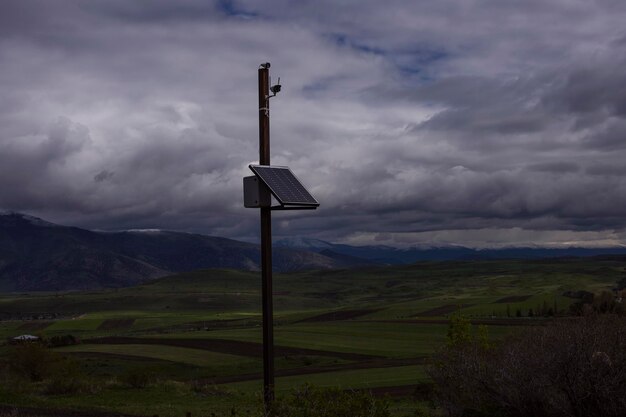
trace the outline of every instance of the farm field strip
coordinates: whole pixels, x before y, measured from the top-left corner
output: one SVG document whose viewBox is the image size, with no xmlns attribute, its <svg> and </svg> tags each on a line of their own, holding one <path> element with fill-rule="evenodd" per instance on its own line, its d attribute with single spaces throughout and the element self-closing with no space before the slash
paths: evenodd
<svg viewBox="0 0 626 417">
<path fill-rule="evenodd" d="M 399 367 L 379 368 L 373 368 L 354 370 L 301 375 L 280 377 L 276 378 L 276 391 L 284 393 L 306 383 L 322 387 L 338 387 L 344 389 L 356 389 L 392 386 L 413 385 L 427 380 L 427 376 L 424 371 L 424 365 L 412 365 Z M 232 383 L 223 385 L 235 390 L 245 392 L 260 392 L 262 388 L 262 380 Z"/>
<path fill-rule="evenodd" d="M 351 370 L 386 368 L 415 365 L 423 365 L 429 362 L 429 357 L 419 357 L 421 358 L 401 359 L 387 359 L 348 363 L 294 368 L 277 369 L 275 372 L 275 377 L 280 377 L 304 375 L 318 374 L 332 372 L 337 372 Z M 226 384 L 236 382 L 255 380 L 259 380 L 263 378 L 263 373 L 252 373 L 250 374 L 244 374 L 212 378 L 211 377 L 210 381 L 217 384 Z"/>
<path fill-rule="evenodd" d="M 546 325 L 551 319 L 537 318 L 512 318 L 498 318 L 472 319 L 468 319 L 472 325 L 481 325 L 488 326 L 491 328 L 497 327 L 526 326 Z M 400 323 L 404 324 L 425 325 L 449 325 L 451 319 L 445 318 L 416 318 L 412 319 L 404 319 L 372 320 L 365 320 L 362 322 L 373 323 L 384 323 L 395 324 Z"/>
<path fill-rule="evenodd" d="M 494 313 L 498 316 L 505 317 L 508 311 L 513 317 L 518 309 L 526 315 L 529 309 L 535 310 L 545 304 L 548 308 L 552 307 L 556 304 L 557 310 L 561 311 L 563 310 L 567 311 L 570 305 L 578 300 L 566 297 L 554 292 L 543 292 L 532 295 L 523 301 L 504 303 L 479 304 L 461 310 L 464 314 L 478 316 L 488 316 Z"/>
<path fill-rule="evenodd" d="M 55 322 L 44 330 L 47 332 L 63 332 L 82 331 L 86 332 L 91 331 L 96 331 L 103 322 L 103 320 L 98 318 L 76 318 L 78 319 L 63 320 L 59 320 Z"/>
<path fill-rule="evenodd" d="M 126 337 L 103 337 L 84 340 L 84 344 L 126 345 L 131 344 L 141 345 L 170 346 L 195 349 L 258 358 L 262 356 L 262 343 L 208 338 L 200 339 L 196 339 L 188 338 L 184 339 L 168 338 L 150 338 L 144 337 L 140 338 Z M 351 352 L 343 352 L 284 346 L 277 344 L 275 347 L 275 355 L 280 356 L 299 355 L 328 356 L 348 360 L 365 360 L 378 358 L 377 356 L 360 354 Z"/>
<path fill-rule="evenodd" d="M 243 358 L 239 356 L 196 349 L 159 345 L 129 344 L 120 345 L 110 344 L 82 344 L 78 345 L 70 346 L 55 349 L 56 351 L 64 353 L 100 353 L 149 358 L 206 367 L 215 366 L 227 366 L 240 364 L 244 361 L 252 359 Z"/>
<path fill-rule="evenodd" d="M 301 324 L 281 326 L 275 329 L 275 342 L 280 345 L 298 348 L 308 347 L 312 349 L 336 352 L 355 353 L 379 356 L 405 358 L 425 355 L 431 353 L 435 347 L 444 342 L 447 328 L 446 324 L 431 324 L 420 326 L 413 323 L 376 323 L 360 321 L 333 322 L 310 324 Z M 211 338 L 220 338 L 232 340 L 261 342 L 261 335 L 259 329 L 238 329 L 234 330 L 213 331 L 204 333 L 202 337 Z M 170 337 L 173 335 L 164 335 Z"/>
<path fill-rule="evenodd" d="M 36 332 L 44 330 L 53 324 L 53 321 L 34 320 L 35 321 L 25 322 L 18 327 L 17 330 L 27 332 Z"/>
<path fill-rule="evenodd" d="M 115 319 L 107 319 L 102 322 L 96 330 L 104 330 L 106 331 L 127 329 L 133 326 L 134 322 L 135 322 L 135 318 L 117 318 Z"/>
<path fill-rule="evenodd" d="M 332 321 L 342 321 L 349 320 L 366 316 L 379 311 L 379 309 L 361 309 L 357 310 L 339 310 L 331 312 L 324 313 L 303 319 L 295 322 L 296 323 L 323 322 Z"/>
</svg>

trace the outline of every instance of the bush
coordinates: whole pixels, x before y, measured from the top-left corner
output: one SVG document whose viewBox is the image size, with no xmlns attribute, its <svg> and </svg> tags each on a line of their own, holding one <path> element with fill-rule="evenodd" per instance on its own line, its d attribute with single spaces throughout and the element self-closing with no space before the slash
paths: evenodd
<svg viewBox="0 0 626 417">
<path fill-rule="evenodd" d="M 569 417 L 614 417 L 623 416 L 626 409 L 626 318 L 612 315 L 582 317 L 578 319 L 559 320 L 545 327 L 533 327 L 496 345 L 485 345 L 476 340 L 465 344 L 445 347 L 435 355 L 433 364 L 428 371 L 436 384 L 436 395 L 439 402 L 452 416 Z"/>
<path fill-rule="evenodd" d="M 229 390 L 212 382 L 209 382 L 201 380 L 193 380 L 188 383 L 190 390 L 197 394 L 204 396 L 231 396 L 232 394 Z"/>
<path fill-rule="evenodd" d="M 133 368 L 135 369 L 130 369 L 121 375 L 120 380 L 122 383 L 127 385 L 133 388 L 144 388 L 156 382 L 156 374 L 148 368 Z"/>
<path fill-rule="evenodd" d="M 75 378 L 66 378 L 59 375 L 47 380 L 43 388 L 42 394 L 53 395 L 84 394 L 94 394 L 100 391 L 102 388 L 101 384 L 95 380 L 83 377 Z"/>
<path fill-rule="evenodd" d="M 46 379 L 43 388 L 43 393 L 49 395 L 80 394 L 92 394 L 100 391 L 101 385 L 96 381 L 85 376 L 76 362 L 65 359 L 60 361 L 54 366 L 53 371 L 48 379 Z"/>
<path fill-rule="evenodd" d="M 622 315 L 626 312 L 624 306 L 620 298 L 608 291 L 604 291 L 598 295 L 592 293 L 584 292 L 584 294 L 580 300 L 570 305 L 569 309 L 571 314 L 579 316 L 594 314 L 615 314 Z"/>
<path fill-rule="evenodd" d="M 47 340 L 48 347 L 58 347 L 75 345 L 80 343 L 80 340 L 71 334 L 57 336 L 53 336 Z"/>
<path fill-rule="evenodd" d="M 50 351 L 40 343 L 32 342 L 17 345 L 11 348 L 8 357 L 9 370 L 18 375 L 34 382 L 40 381 L 49 376 L 58 362 L 62 359 L 60 355 Z"/>
<path fill-rule="evenodd" d="M 275 400 L 269 416 L 276 417 L 390 417 L 388 401 L 376 398 L 366 391 L 346 391 L 335 388 L 331 389 L 325 389 L 315 388 L 309 385 L 304 385 L 286 398 Z"/>
</svg>

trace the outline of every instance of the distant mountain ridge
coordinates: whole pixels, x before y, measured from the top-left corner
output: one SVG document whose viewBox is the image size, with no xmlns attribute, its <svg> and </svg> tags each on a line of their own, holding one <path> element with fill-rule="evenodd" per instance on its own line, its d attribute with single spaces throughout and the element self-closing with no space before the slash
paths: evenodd
<svg viewBox="0 0 626 417">
<path fill-rule="evenodd" d="M 185 233 L 162 231 L 97 232 L 54 224 L 38 218 L 18 213 L 6 212 L 0 214 L 0 291 L 79 290 L 129 286 L 174 273 L 207 268 L 228 268 L 244 270 L 258 270 L 260 258 L 258 245 L 224 238 Z M 352 260 L 328 256 L 312 251 L 278 247 L 273 254 L 274 269 L 281 272 L 309 269 L 345 268 L 353 265 Z"/>
<path fill-rule="evenodd" d="M 320 253 L 333 253 L 367 260 L 371 263 L 382 265 L 388 265 L 409 264 L 421 261 L 474 260 L 501 259 L 535 259 L 565 257 L 583 257 L 603 255 L 626 255 L 626 247 L 591 248 L 572 247 L 568 248 L 544 248 L 518 247 L 494 249 L 475 249 L 458 246 L 425 248 L 418 248 L 414 247 L 402 249 L 383 245 L 363 246 L 354 246 L 342 244 L 336 244 L 316 239 L 297 237 L 278 240 L 274 245 L 278 247 L 316 251 Z"/>
<path fill-rule="evenodd" d="M 259 245 L 225 238 L 186 233 L 155 230 L 146 231 L 100 232 L 59 225 L 35 217 L 13 212 L 0 212 L 0 291 L 39 291 L 84 290 L 130 286 L 175 273 L 208 268 L 228 268 L 242 270 L 258 270 L 260 262 Z M 274 243 L 273 260 L 274 271 L 282 272 L 315 269 L 328 269 L 407 264 L 424 261 L 503 259 L 507 258 L 528 259 L 606 255 L 626 255 L 626 248 L 605 248 L 601 249 L 579 248 L 552 249 L 546 248 L 475 249 L 459 247 L 397 249 L 389 246 L 353 246 L 306 238 L 279 239 Z"/>
</svg>

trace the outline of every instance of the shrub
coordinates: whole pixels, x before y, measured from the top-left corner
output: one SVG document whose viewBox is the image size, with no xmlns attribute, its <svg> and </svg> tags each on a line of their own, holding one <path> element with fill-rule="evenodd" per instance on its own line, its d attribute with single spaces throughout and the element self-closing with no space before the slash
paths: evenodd
<svg viewBox="0 0 626 417">
<path fill-rule="evenodd" d="M 305 385 L 295 390 L 288 397 L 276 400 L 270 413 L 272 417 L 390 417 L 388 401 L 375 398 L 372 394 L 366 391 L 346 391 L 335 388 L 327 389 L 315 388 L 309 385 Z"/>
<path fill-rule="evenodd" d="M 201 380 L 193 380 L 188 383 L 190 388 L 194 393 L 205 396 L 229 396 L 233 394 L 227 389 L 214 383 Z"/>
<path fill-rule="evenodd" d="M 122 383 L 131 387 L 132 388 L 144 388 L 153 383 L 156 382 L 156 374 L 148 368 L 133 368 L 135 369 L 130 369 L 121 375 L 120 379 Z"/>
<path fill-rule="evenodd" d="M 19 417 L 19 413 L 17 409 L 15 408 L 8 410 L 0 410 L 0 417 Z"/>
<path fill-rule="evenodd" d="M 57 363 L 61 360 L 61 356 L 49 350 L 40 343 L 24 343 L 12 347 L 9 353 L 8 358 L 9 369 L 16 374 L 35 382 L 40 381 L 49 376 L 52 372 Z"/>
<path fill-rule="evenodd" d="M 580 300 L 570 305 L 569 309 L 571 314 L 580 316 L 598 313 L 599 314 L 616 314 L 623 315 L 625 311 L 624 305 L 618 297 L 612 293 L 607 291 L 605 291 L 597 295 L 592 293 L 584 292 L 584 296 L 582 296 Z"/>
<path fill-rule="evenodd" d="M 80 343 L 80 340 L 71 334 L 66 334 L 68 335 L 53 336 L 47 340 L 48 347 L 58 347 L 75 345 Z"/>
<path fill-rule="evenodd" d="M 102 388 L 101 384 L 96 380 L 84 377 L 72 378 L 68 378 L 58 375 L 46 381 L 42 391 L 43 394 L 52 395 L 83 394 L 93 394 L 99 392 Z"/>
<path fill-rule="evenodd" d="M 76 362 L 66 359 L 57 362 L 53 369 L 50 376 L 45 381 L 42 390 L 44 394 L 52 395 L 75 394 L 91 394 L 100 391 L 101 385 L 96 381 L 85 376 Z"/>
<path fill-rule="evenodd" d="M 428 371 L 436 384 L 437 401 L 453 416 L 472 415 L 476 416 L 545 417 L 622 417 L 626 408 L 626 317 L 606 315 L 559 320 L 545 327 L 532 327 L 515 336 L 510 337 L 498 345 L 484 345 L 476 341 L 461 345 L 447 346 L 435 355 L 433 364 Z"/>
<path fill-rule="evenodd" d="M 471 321 L 462 315 L 459 306 L 459 310 L 452 314 L 450 318 L 450 323 L 447 334 L 447 343 L 449 347 L 462 346 L 471 342 L 472 338 L 471 329 Z"/>
</svg>

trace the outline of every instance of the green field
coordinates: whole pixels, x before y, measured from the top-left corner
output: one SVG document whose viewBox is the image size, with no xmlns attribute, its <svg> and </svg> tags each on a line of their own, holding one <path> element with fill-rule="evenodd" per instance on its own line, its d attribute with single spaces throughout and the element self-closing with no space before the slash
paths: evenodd
<svg viewBox="0 0 626 417">
<path fill-rule="evenodd" d="M 277 390 L 281 393 L 305 383 L 351 389 L 398 387 L 429 383 L 423 369 L 430 355 L 445 342 L 449 315 L 457 310 L 477 324 L 484 324 L 493 341 L 531 324 L 540 324 L 566 313 L 575 299 L 562 295 L 567 291 L 583 290 L 598 293 L 611 289 L 624 275 L 626 262 L 616 259 L 571 259 L 530 261 L 511 260 L 452 262 L 423 262 L 407 266 L 304 272 L 276 275 L 274 284 Z M 0 337 L 4 339 L 22 334 L 33 334 L 47 338 L 69 334 L 81 340 L 80 344 L 53 349 L 76 363 L 83 375 L 99 384 L 98 394 L 46 395 L 42 383 L 0 384 L 0 403 L 44 407 L 111 410 L 138 415 L 183 416 L 188 410 L 196 415 L 214 410 L 228 414 L 229 406 L 248 407 L 257 403 L 262 383 L 260 293 L 260 276 L 256 273 L 225 270 L 208 270 L 181 274 L 132 288 L 84 292 L 21 294 L 0 294 L 0 310 L 7 319 L 0 321 Z M 148 372 L 155 377 L 143 389 L 131 388 L 122 381 L 129 372 Z M 396 398 L 393 405 L 399 410 L 410 410 L 411 398 Z M 196 392 L 197 383 L 212 385 L 209 392 Z M 12 348 L 0 345 L 1 360 Z"/>
<path fill-rule="evenodd" d="M 332 322 L 313 324 L 298 324 L 275 327 L 275 343 L 279 345 L 303 348 L 317 349 L 327 351 L 356 353 L 394 358 L 403 358 L 427 355 L 435 348 L 445 340 L 447 325 L 423 325 L 411 323 L 383 323 L 356 321 Z M 254 329 L 216 330 L 200 334 L 204 338 L 214 338 L 245 341 L 261 342 L 261 331 Z M 167 338 L 186 337 L 198 337 L 193 333 L 173 333 L 162 336 Z"/>
<path fill-rule="evenodd" d="M 332 372 L 300 376 L 280 377 L 276 379 L 276 388 L 277 392 L 284 394 L 293 388 L 307 383 L 323 387 L 337 387 L 349 389 L 356 389 L 405 385 L 414 385 L 424 381 L 428 378 L 423 370 L 423 366 L 419 365 L 410 366 L 382 368 L 376 368 L 338 372 Z M 257 392 L 262 389 L 261 381 L 249 381 L 239 383 L 227 384 L 228 389 L 244 392 Z"/>
<path fill-rule="evenodd" d="M 58 348 L 57 351 L 68 353 L 72 352 L 99 353 L 132 356 L 140 358 L 144 357 L 192 365 L 200 367 L 210 367 L 214 366 L 225 367 L 235 366 L 242 363 L 242 358 L 234 355 L 222 354 L 202 350 L 154 345 L 137 345 L 129 344 L 125 345 L 87 344 L 82 344 L 78 345 Z"/>
</svg>

